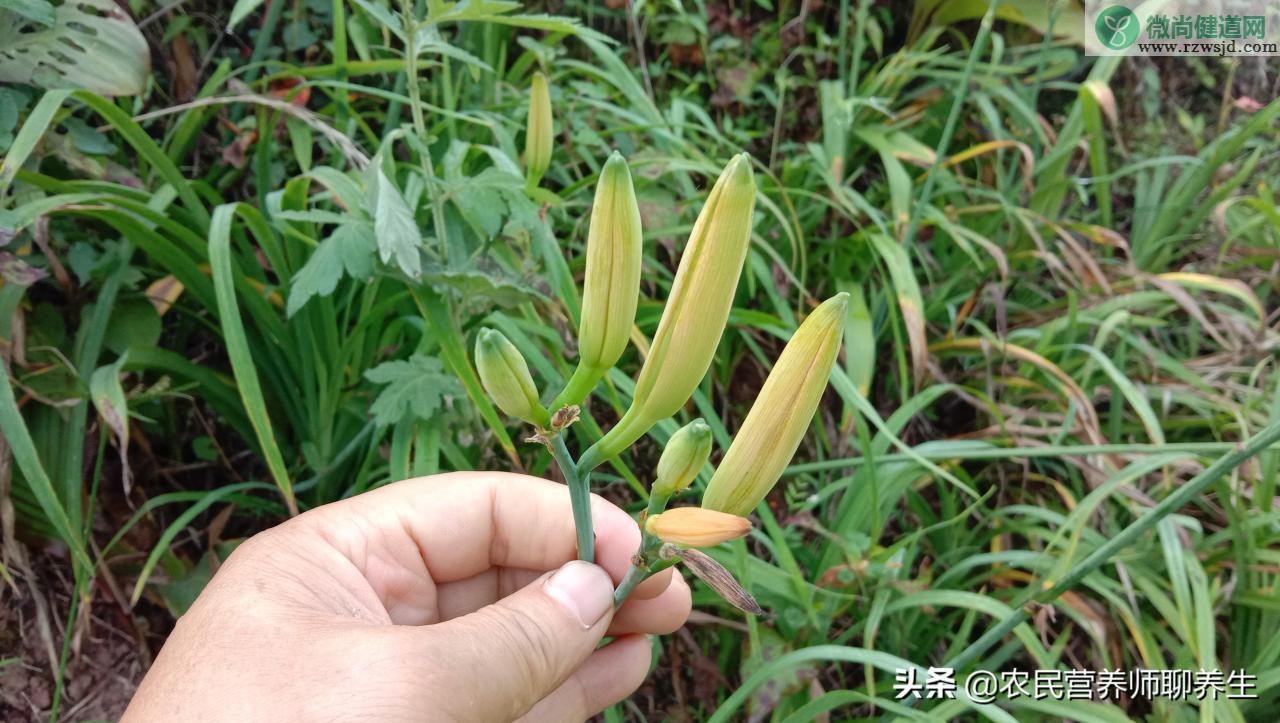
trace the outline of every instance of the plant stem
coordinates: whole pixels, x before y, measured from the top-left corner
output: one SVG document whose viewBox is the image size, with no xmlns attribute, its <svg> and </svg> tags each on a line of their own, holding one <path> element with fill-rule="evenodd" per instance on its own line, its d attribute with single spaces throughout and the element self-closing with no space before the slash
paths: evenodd
<svg viewBox="0 0 1280 723">
<path fill-rule="evenodd" d="M 563 390 L 548 407 L 548 411 L 553 413 L 563 407 L 571 405 L 580 405 L 605 373 L 602 371 L 579 364 Z"/>
<path fill-rule="evenodd" d="M 422 108 L 421 93 L 418 75 L 418 55 L 417 34 L 419 23 L 413 13 L 413 0 L 405 0 L 401 3 L 402 21 L 405 32 L 406 53 L 405 58 L 405 72 L 413 122 L 415 131 L 422 144 L 419 154 L 420 165 L 426 181 L 427 196 L 432 205 L 432 219 L 442 257 L 448 266 L 450 260 L 448 234 L 444 216 L 444 204 L 438 193 L 432 160 L 428 149 L 429 137 Z"/>
<path fill-rule="evenodd" d="M 589 473 L 580 474 L 577 466 L 566 446 L 562 434 L 556 434 L 549 439 L 548 446 L 568 485 L 577 539 L 578 559 L 594 563 L 594 534 L 590 504 Z"/>
<path fill-rule="evenodd" d="M 637 585 L 645 580 L 651 574 L 647 568 L 643 568 L 638 566 L 633 563 L 616 589 L 614 593 L 614 603 L 615 609 L 620 608 L 627 598 Z"/>
<path fill-rule="evenodd" d="M 615 608 L 620 607 L 637 585 L 657 572 L 673 564 L 676 560 L 666 561 L 657 559 L 657 550 L 660 546 L 659 540 L 646 531 L 643 526 L 643 520 L 664 512 L 671 495 L 652 494 L 645 512 L 642 516 L 642 539 L 637 554 L 642 564 L 632 563 L 623 579 L 616 590 L 614 596 Z"/>
</svg>

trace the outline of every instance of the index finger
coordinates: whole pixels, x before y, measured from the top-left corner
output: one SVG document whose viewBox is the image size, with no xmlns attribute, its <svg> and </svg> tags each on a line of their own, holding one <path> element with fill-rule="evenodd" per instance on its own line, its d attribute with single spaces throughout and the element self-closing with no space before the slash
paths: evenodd
<svg viewBox="0 0 1280 723">
<path fill-rule="evenodd" d="M 386 564 L 387 556 L 398 565 L 427 574 L 436 584 L 465 580 L 495 567 L 535 570 L 552 570 L 577 557 L 576 538 L 567 486 L 527 475 L 497 472 L 456 472 L 402 481 L 309 512 L 298 519 L 299 524 L 310 518 L 323 527 L 325 538 L 369 576 L 368 564 Z M 591 507 L 596 540 L 596 563 L 605 569 L 617 584 L 625 574 L 641 540 L 639 528 L 625 511 L 593 494 Z M 642 599 L 662 593 L 671 579 L 667 573 L 642 583 L 633 594 Z"/>
</svg>

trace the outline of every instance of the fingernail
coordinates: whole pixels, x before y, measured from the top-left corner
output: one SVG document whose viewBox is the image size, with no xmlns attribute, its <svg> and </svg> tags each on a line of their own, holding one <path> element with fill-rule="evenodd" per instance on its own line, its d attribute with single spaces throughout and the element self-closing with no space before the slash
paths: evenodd
<svg viewBox="0 0 1280 723">
<path fill-rule="evenodd" d="M 585 628 L 593 627 L 612 607 L 613 599 L 612 583 L 607 573 L 596 565 L 581 561 L 572 561 L 559 568 L 544 584 L 545 592 L 579 619 Z"/>
</svg>

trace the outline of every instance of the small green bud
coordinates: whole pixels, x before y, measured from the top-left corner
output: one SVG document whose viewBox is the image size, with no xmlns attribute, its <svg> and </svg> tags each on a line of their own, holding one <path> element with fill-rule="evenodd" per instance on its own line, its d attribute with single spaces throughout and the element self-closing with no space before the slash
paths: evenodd
<svg viewBox="0 0 1280 723">
<path fill-rule="evenodd" d="M 475 348 L 475 361 L 482 385 L 491 398 L 504 413 L 543 428 L 549 425 L 548 413 L 539 401 L 539 393 L 523 357 L 515 346 L 500 332 L 490 329 L 482 329 L 478 335 Z"/>
<path fill-rule="evenodd" d="M 669 497 L 682 491 L 690 485 L 708 459 L 712 448 L 712 435 L 710 427 L 700 418 L 681 428 L 673 434 L 663 451 L 656 468 L 656 478 L 652 488 L 653 496 Z"/>
<path fill-rule="evenodd" d="M 805 319 L 783 350 L 742 425 L 704 492 L 702 508 L 747 516 L 768 493 L 792 458 L 810 424 L 825 389 L 840 348 L 849 294 L 841 293 L 824 302 Z"/>
<path fill-rule="evenodd" d="M 527 120 L 524 157 L 527 183 L 531 186 L 536 185 L 549 167 L 552 151 L 554 133 L 551 102 L 547 78 L 542 72 L 534 73 L 531 86 Z"/>
<path fill-rule="evenodd" d="M 588 234 L 582 308 L 579 329 L 579 364 L 566 389 L 553 404 L 553 408 L 580 403 L 622 355 L 629 341 L 638 302 L 642 262 L 642 235 L 640 214 L 631 176 L 626 162 L 616 150 L 602 168 L 596 190 Z"/>
<path fill-rule="evenodd" d="M 632 405 L 617 423 L 581 460 L 585 469 L 614 457 L 650 429 L 653 424 L 676 413 L 688 400 L 708 370 L 727 322 L 750 240 L 756 190 L 749 158 L 745 153 L 734 157 L 720 175 L 699 215 L 683 253 L 661 320 L 637 380 Z"/>
</svg>

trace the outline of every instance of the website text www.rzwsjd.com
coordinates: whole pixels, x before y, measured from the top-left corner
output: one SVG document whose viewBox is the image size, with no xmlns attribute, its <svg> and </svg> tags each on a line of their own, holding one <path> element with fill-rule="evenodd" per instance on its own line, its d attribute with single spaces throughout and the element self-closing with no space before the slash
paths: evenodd
<svg viewBox="0 0 1280 723">
<path fill-rule="evenodd" d="M 1237 45 L 1234 41 L 1225 43 L 1221 42 L 1140 42 L 1136 44 L 1139 52 L 1156 54 L 1163 53 L 1211 54 L 1222 56 L 1229 54 L 1276 53 L 1278 49 L 1277 43 L 1245 43 Z"/>
</svg>

